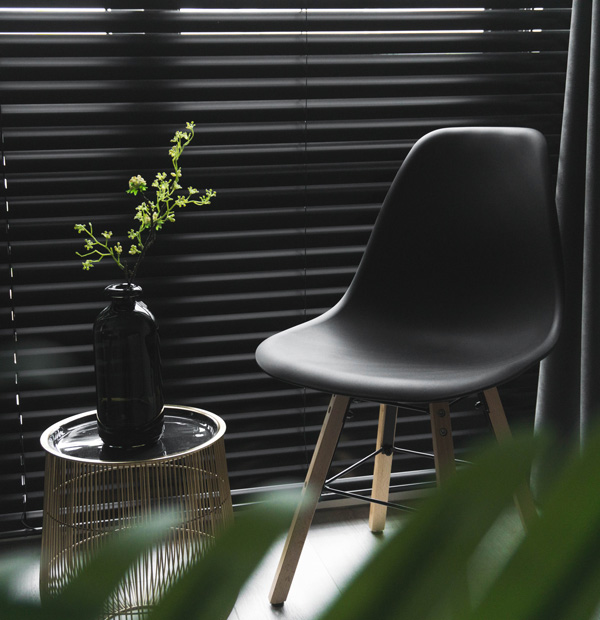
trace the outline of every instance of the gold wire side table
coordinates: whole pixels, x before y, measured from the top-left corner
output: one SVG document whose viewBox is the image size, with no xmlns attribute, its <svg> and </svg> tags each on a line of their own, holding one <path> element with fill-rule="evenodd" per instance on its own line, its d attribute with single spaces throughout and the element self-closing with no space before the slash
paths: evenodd
<svg viewBox="0 0 600 620">
<path fill-rule="evenodd" d="M 106 618 L 117 619 L 143 618 L 165 590 L 214 540 L 220 529 L 232 520 L 233 514 L 224 447 L 225 422 L 208 411 L 182 406 L 166 406 L 165 411 L 165 429 L 160 442 L 149 448 L 128 452 L 106 448 L 97 434 L 96 411 L 86 412 L 63 420 L 47 429 L 40 439 L 46 454 L 40 588 L 41 597 L 57 595 L 79 568 L 103 543 L 112 532 L 141 524 L 166 509 L 178 519 L 179 525 L 171 530 L 166 542 L 141 559 L 128 575 L 108 605 Z"/>
</svg>

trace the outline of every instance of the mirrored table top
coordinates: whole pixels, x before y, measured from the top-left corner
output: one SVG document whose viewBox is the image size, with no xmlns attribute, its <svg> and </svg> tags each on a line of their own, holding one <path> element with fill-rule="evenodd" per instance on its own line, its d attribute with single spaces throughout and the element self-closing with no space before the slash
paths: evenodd
<svg viewBox="0 0 600 620">
<path fill-rule="evenodd" d="M 48 428 L 40 438 L 43 449 L 56 456 L 68 459 L 96 463 L 134 463 L 166 459 L 181 455 L 203 448 L 222 437 L 225 431 L 225 424 L 221 418 L 209 412 L 191 407 L 168 405 L 165 409 L 165 423 L 163 435 L 157 444 L 149 447 L 130 449 L 115 449 L 104 445 L 98 434 L 96 411 L 90 411 L 64 419 Z"/>
</svg>

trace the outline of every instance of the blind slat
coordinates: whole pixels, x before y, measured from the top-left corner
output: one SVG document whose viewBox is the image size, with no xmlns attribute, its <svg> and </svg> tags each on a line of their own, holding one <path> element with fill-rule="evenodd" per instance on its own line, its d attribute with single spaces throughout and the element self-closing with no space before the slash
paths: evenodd
<svg viewBox="0 0 600 620">
<path fill-rule="evenodd" d="M 525 13 L 520 10 L 501 9 L 494 11 L 475 10 L 469 11 L 440 10 L 431 12 L 403 10 L 380 12 L 349 11 L 344 13 L 323 9 L 307 13 L 298 11 L 282 10 L 270 13 L 250 11 L 199 11 L 187 12 L 122 11 L 93 13 L 42 13 L 31 15 L 8 13 L 3 15 L 1 31 L 13 33 L 32 32 L 72 32 L 123 33 L 140 32 L 158 34 L 188 33 L 198 31 L 205 33 L 220 32 L 288 32 L 306 31 L 310 32 L 333 31 L 388 31 L 480 29 L 495 29 L 558 28 L 569 29 L 570 11 L 564 8 L 556 8 L 542 11 Z"/>
</svg>

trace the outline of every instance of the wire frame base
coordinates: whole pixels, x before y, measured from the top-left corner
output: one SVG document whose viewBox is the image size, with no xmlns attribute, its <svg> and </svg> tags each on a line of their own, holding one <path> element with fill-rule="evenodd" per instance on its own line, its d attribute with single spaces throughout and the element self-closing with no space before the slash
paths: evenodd
<svg viewBox="0 0 600 620">
<path fill-rule="evenodd" d="M 162 512 L 173 514 L 180 525 L 172 528 L 162 543 L 144 554 L 129 572 L 107 605 L 104 617 L 116 620 L 143 619 L 165 591 L 214 541 L 220 530 L 233 520 L 233 515 L 223 435 L 195 450 L 171 457 L 135 462 L 102 463 L 72 460 L 47 451 L 46 462 L 40 589 L 42 598 L 56 596 L 113 532 L 142 524 Z"/>
</svg>

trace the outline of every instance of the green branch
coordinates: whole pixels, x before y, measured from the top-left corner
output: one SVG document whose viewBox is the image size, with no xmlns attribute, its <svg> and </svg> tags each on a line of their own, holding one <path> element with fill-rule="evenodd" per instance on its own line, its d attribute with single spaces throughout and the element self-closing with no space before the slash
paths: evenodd
<svg viewBox="0 0 600 620">
<path fill-rule="evenodd" d="M 112 231 L 106 231 L 102 233 L 103 240 L 95 237 L 91 223 L 87 225 L 75 224 L 75 230 L 88 236 L 85 243 L 85 253 L 76 252 L 78 256 L 85 259 L 82 263 L 84 270 L 88 270 L 106 257 L 111 257 L 125 273 L 129 284 L 136 277 L 138 269 L 147 252 L 156 240 L 157 234 L 166 223 L 175 221 L 175 208 L 181 208 L 191 205 L 201 206 L 208 205 L 217 192 L 207 188 L 202 196 L 198 190 L 191 186 L 187 188 L 187 194 L 178 193 L 183 189 L 180 183 L 182 173 L 179 163 L 179 159 L 185 149 L 194 138 L 194 123 L 189 121 L 186 125 L 187 132 L 177 131 L 171 141 L 174 145 L 169 149 L 173 170 L 168 176 L 166 172 L 159 172 L 152 183 L 155 193 L 155 198 L 149 198 L 146 194 L 148 187 L 144 178 L 139 175 L 130 178 L 128 192 L 136 197 L 139 193 L 145 200 L 136 207 L 134 219 L 139 222 L 137 228 L 130 229 L 126 235 L 132 242 L 128 254 L 136 257 L 131 269 L 127 261 L 122 260 L 123 247 L 119 241 L 111 245 Z"/>
</svg>

